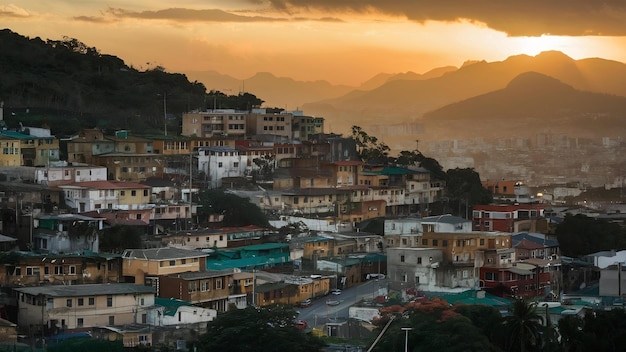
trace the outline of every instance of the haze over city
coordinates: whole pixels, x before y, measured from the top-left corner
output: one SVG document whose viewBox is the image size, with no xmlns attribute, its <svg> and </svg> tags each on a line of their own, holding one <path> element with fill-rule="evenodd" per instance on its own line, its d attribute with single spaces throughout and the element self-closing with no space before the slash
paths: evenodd
<svg viewBox="0 0 626 352">
<path fill-rule="evenodd" d="M 17 2 L 0 1 L 0 17 L 4 27 L 26 36 L 57 40 L 64 37 L 75 38 L 105 53 L 120 57 L 128 64 L 140 69 L 162 66 L 169 72 L 216 71 L 242 80 L 258 72 L 270 72 L 277 76 L 306 81 L 325 80 L 333 84 L 358 85 L 379 73 L 415 72 L 419 74 L 440 66 L 460 66 L 467 60 L 499 61 L 516 54 L 535 55 L 546 50 L 558 50 L 575 59 L 597 57 L 624 62 L 626 55 L 626 4 L 621 2 L 576 0 L 548 1 L 470 1 L 460 0 L 436 2 L 416 1 L 302 1 L 298 0 L 244 1 L 130 1 L 87 2 L 66 0 L 54 1 L 26 0 Z M 206 83 L 208 89 L 221 89 Z"/>
</svg>

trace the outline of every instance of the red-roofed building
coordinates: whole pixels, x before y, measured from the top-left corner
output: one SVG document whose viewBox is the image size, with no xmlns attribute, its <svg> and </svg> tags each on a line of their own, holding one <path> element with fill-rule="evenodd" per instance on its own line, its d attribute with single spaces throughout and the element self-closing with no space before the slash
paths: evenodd
<svg viewBox="0 0 626 352">
<path fill-rule="evenodd" d="M 545 205 L 533 204 L 521 204 L 517 205 L 477 205 L 473 207 L 473 231 L 486 231 L 517 232 L 526 231 L 539 232 L 547 225 L 544 216 Z"/>
</svg>

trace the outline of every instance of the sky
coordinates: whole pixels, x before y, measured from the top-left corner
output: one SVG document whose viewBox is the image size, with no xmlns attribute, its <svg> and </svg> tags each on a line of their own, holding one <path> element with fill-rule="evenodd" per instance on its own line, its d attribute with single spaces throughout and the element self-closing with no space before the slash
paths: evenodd
<svg viewBox="0 0 626 352">
<path fill-rule="evenodd" d="M 65 37 L 77 39 L 104 54 L 115 55 L 139 70 L 161 66 L 168 72 L 214 71 L 244 80 L 259 72 L 269 72 L 279 77 L 288 77 L 301 81 L 325 80 L 333 84 L 358 85 L 380 73 L 425 72 L 437 67 L 461 65 L 470 60 L 500 61 L 517 54 L 535 55 L 545 50 L 559 50 L 575 59 L 594 57 L 626 62 L 626 1 L 620 0 L 236 0 L 110 0 L 106 1 L 92 0 L 0 0 L 0 27 L 31 38 L 61 40 Z"/>
</svg>

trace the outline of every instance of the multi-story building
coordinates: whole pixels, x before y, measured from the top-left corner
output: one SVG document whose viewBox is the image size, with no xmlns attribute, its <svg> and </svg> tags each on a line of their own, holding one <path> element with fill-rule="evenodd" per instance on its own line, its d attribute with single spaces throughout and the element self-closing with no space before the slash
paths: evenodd
<svg viewBox="0 0 626 352">
<path fill-rule="evenodd" d="M 540 232 L 547 229 L 547 222 L 544 216 L 545 205 L 541 204 L 517 204 L 513 205 L 475 205 L 472 212 L 473 218 L 473 231 L 494 231 L 509 232 L 509 233 L 526 231 L 535 232 Z"/>
<path fill-rule="evenodd" d="M 105 167 L 84 165 L 70 165 L 72 166 L 36 168 L 35 173 L 35 183 L 42 184 L 53 187 L 79 182 L 100 181 L 107 181 L 107 170 Z"/>
<path fill-rule="evenodd" d="M 247 156 L 236 148 L 228 147 L 200 147 L 198 150 L 198 165 L 207 176 L 207 183 L 210 188 L 217 188 L 222 186 L 222 179 L 226 177 L 244 177 L 247 164 Z"/>
<path fill-rule="evenodd" d="M 443 286 L 439 281 L 438 276 L 436 271 L 439 267 L 443 260 L 442 250 L 435 248 L 387 248 L 387 267 L 389 288 L 403 293 L 410 289 L 426 291 L 433 291 L 438 287 Z"/>
<path fill-rule="evenodd" d="M 233 303 L 239 308 L 246 308 L 246 303 L 247 295 L 245 291 L 236 292 L 233 288 L 234 287 L 233 270 L 222 270 L 218 271 L 190 272 L 160 276 L 160 292 L 159 297 L 164 298 L 171 298 L 183 300 L 202 307 L 213 309 L 219 312 L 224 312 L 228 310 L 229 304 Z"/>
<path fill-rule="evenodd" d="M 121 261 L 119 255 L 83 253 L 77 254 L 38 254 L 30 253 L 22 256 L 14 263 L 0 267 L 0 281 L 4 287 L 16 287 L 46 285 L 71 285 L 105 283 L 119 283 L 121 276 Z"/>
<path fill-rule="evenodd" d="M 2 134 L 0 134 L 0 144 L 1 148 L 0 161 L 0 166 L 22 166 L 22 156 L 20 150 L 21 145 L 20 140 L 13 137 Z"/>
<path fill-rule="evenodd" d="M 154 288 L 148 286 L 132 284 L 91 284 L 87 285 L 59 285 L 16 288 L 18 309 L 18 326 L 27 327 L 43 332 L 56 333 L 62 330 L 69 331 L 99 326 L 146 323 L 148 311 L 154 306 Z"/>
<path fill-rule="evenodd" d="M 77 212 L 83 212 L 101 209 L 132 209 L 145 208 L 146 204 L 150 202 L 151 198 L 151 190 L 150 186 L 138 183 L 118 181 L 92 181 L 88 182 L 79 182 L 58 186 L 64 191 L 65 197 L 65 204 L 70 208 L 76 209 Z"/>
<path fill-rule="evenodd" d="M 195 230 L 175 231 L 171 231 L 164 235 L 161 239 L 162 244 L 166 246 L 191 250 L 211 248 L 226 248 L 228 245 L 227 235 L 219 229 L 193 229 Z"/>
<path fill-rule="evenodd" d="M 308 140 L 311 135 L 314 135 L 324 133 L 324 118 L 321 117 L 305 116 L 302 111 L 292 111 L 293 119 L 292 123 L 293 139 L 303 141 Z"/>
<path fill-rule="evenodd" d="M 291 140 L 292 136 L 292 124 L 293 114 L 282 111 L 277 111 L 274 109 L 252 109 L 252 113 L 246 115 L 246 136 L 266 135 L 276 137 L 276 140 Z"/>
<path fill-rule="evenodd" d="M 99 233 L 103 228 L 104 218 L 94 218 L 76 214 L 68 214 L 52 215 L 43 214 L 34 216 L 32 234 L 32 242 L 35 249 L 41 252 L 55 254 L 76 252 L 80 253 L 84 252 L 95 253 L 99 253 Z"/>
<path fill-rule="evenodd" d="M 27 128 L 20 132 L 4 130 L 0 132 L 4 136 L 19 141 L 19 152 L 21 156 L 21 165 L 26 166 L 45 166 L 52 162 L 60 160 L 59 146 L 59 142 L 55 137 L 50 135 L 50 130 L 37 128 Z M 8 142 L 8 139 L 5 139 L 5 146 Z M 13 149 L 14 153 L 17 150 Z"/>
<path fill-rule="evenodd" d="M 127 249 L 122 255 L 122 273 L 125 281 L 154 286 L 158 296 L 160 293 L 159 277 L 164 275 L 184 273 L 185 272 L 195 272 L 206 271 L 206 259 L 209 254 L 201 251 L 180 249 L 169 247 L 162 248 L 140 249 Z"/>
<path fill-rule="evenodd" d="M 116 153 L 102 154 L 92 156 L 92 164 L 106 167 L 108 171 L 108 180 L 131 181 L 137 182 L 145 180 L 149 177 L 163 175 L 164 171 L 167 166 L 167 159 L 162 155 L 149 153 L 145 154 Z"/>
<path fill-rule="evenodd" d="M 225 135 L 234 136 L 245 137 L 246 129 L 246 117 L 249 113 L 245 111 L 238 111 L 230 109 L 224 109 L 222 110 L 216 110 L 184 113 L 182 116 L 182 135 L 187 136 L 208 137 L 221 134 Z"/>
</svg>

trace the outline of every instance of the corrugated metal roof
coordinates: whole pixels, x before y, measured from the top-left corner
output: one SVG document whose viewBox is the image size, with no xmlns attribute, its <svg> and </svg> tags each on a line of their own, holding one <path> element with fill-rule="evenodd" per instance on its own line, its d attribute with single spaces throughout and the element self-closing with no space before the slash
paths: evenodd
<svg viewBox="0 0 626 352">
<path fill-rule="evenodd" d="M 14 290 L 33 295 L 43 295 L 55 297 L 68 297 L 85 296 L 108 295 L 134 293 L 155 293 L 155 289 L 151 286 L 140 285 L 129 283 L 120 283 L 116 284 L 98 284 L 76 285 L 55 285 L 17 288 Z"/>
</svg>

